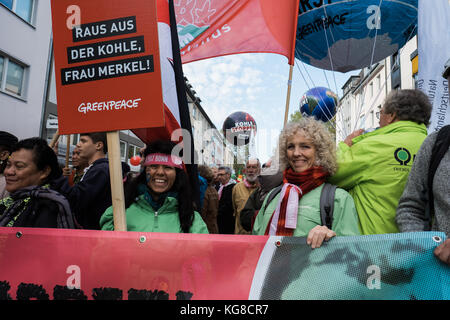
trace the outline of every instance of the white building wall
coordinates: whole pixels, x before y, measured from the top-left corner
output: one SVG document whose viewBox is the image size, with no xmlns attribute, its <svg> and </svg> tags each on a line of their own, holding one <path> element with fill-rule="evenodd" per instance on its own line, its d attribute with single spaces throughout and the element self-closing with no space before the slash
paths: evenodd
<svg viewBox="0 0 450 320">
<path fill-rule="evenodd" d="M 361 128 L 367 130 L 379 127 L 379 121 L 377 114 L 382 106 L 385 99 L 388 94 L 392 89 L 392 76 L 394 67 L 391 62 L 391 56 L 372 66 L 372 69 L 366 68 L 361 71 L 361 78 L 358 87 L 341 99 L 341 106 L 337 113 L 336 119 L 337 123 L 336 142 L 342 141 L 353 131 Z M 415 87 L 412 69 L 411 55 L 417 48 L 417 36 L 415 36 L 400 49 L 399 56 L 401 84 L 400 89 L 412 89 Z"/>
<path fill-rule="evenodd" d="M 34 18 L 31 24 L 27 23 L 4 6 L 0 5 L 0 53 L 8 56 L 27 66 L 25 73 L 24 87 L 24 92 L 23 97 L 18 97 L 0 90 L 0 106 L 1 110 L 0 125 L 0 130 L 11 132 L 21 139 L 40 135 L 40 131 L 44 102 L 44 97 L 46 90 L 46 79 L 49 62 L 49 58 L 51 39 L 51 13 L 49 0 L 35 1 L 34 14 Z"/>
</svg>

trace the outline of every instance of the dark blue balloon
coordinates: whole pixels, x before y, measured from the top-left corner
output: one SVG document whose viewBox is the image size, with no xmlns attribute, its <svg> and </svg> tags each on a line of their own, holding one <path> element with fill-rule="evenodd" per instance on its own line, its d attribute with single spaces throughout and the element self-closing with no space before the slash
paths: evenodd
<svg viewBox="0 0 450 320">
<path fill-rule="evenodd" d="M 336 109 L 338 104 L 338 98 L 336 94 L 329 89 L 324 87 L 316 87 L 307 91 L 303 96 L 300 102 L 300 112 L 304 115 L 309 116 L 313 116 L 317 119 L 326 122 L 333 118 L 336 113 Z"/>
<path fill-rule="evenodd" d="M 317 68 L 345 72 L 369 66 L 397 52 L 409 40 L 417 33 L 418 0 L 385 1 L 375 0 L 367 0 L 349 1 L 345 0 L 323 1 L 302 0 L 299 7 L 298 24 L 295 49 L 295 57 Z M 433 1 L 428 1 L 431 6 Z"/>
</svg>

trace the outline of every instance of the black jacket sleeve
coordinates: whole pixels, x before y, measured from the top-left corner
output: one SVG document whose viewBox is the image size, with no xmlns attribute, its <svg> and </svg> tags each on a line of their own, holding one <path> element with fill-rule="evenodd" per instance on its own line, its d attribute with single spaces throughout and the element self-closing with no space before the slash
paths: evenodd
<svg viewBox="0 0 450 320">
<path fill-rule="evenodd" d="M 260 209 L 261 205 L 260 200 L 259 202 L 260 196 L 260 188 L 258 188 L 258 189 L 253 192 L 252 192 L 245 205 L 240 214 L 240 222 L 243 228 L 247 231 L 251 231 L 252 229 L 252 225 L 253 217 L 256 211 Z"/>
</svg>

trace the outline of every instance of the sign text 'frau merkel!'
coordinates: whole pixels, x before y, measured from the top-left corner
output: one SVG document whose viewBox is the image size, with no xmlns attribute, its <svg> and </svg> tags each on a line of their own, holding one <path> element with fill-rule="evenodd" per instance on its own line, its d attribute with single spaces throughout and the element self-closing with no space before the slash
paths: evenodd
<svg viewBox="0 0 450 320">
<path fill-rule="evenodd" d="M 154 72 L 154 64 L 153 55 L 148 55 L 138 57 L 100 63 L 83 65 L 74 67 L 61 69 L 61 79 L 62 85 L 67 85 L 89 81 L 93 81 L 133 75 L 137 74 Z M 144 36 L 138 36 L 125 38 L 73 46 L 67 48 L 67 59 L 69 64 L 77 63 L 120 56 L 137 54 L 145 52 Z M 85 24 L 75 27 L 72 31 L 73 42 L 80 42 L 90 40 L 110 37 L 137 32 L 136 23 L 136 16 L 127 17 Z"/>
</svg>

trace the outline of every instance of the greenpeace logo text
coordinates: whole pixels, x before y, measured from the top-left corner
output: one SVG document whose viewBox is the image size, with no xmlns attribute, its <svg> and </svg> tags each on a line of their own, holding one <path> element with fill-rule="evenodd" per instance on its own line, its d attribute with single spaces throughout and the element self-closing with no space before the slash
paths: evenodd
<svg viewBox="0 0 450 320">
<path fill-rule="evenodd" d="M 139 102 L 143 99 L 139 98 L 132 99 L 126 100 L 126 99 L 114 101 L 92 102 L 85 102 L 81 103 L 78 107 L 78 112 L 86 114 L 89 112 L 97 112 L 117 110 L 124 110 L 131 109 L 139 107 Z"/>
</svg>

